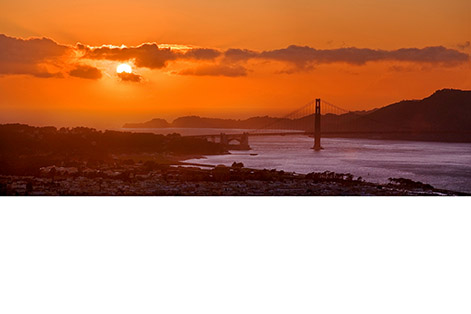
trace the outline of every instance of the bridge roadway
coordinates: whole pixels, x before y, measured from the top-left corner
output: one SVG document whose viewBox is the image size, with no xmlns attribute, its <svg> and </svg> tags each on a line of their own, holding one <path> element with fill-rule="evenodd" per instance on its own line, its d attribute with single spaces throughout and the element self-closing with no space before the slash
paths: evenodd
<svg viewBox="0 0 471 314">
<path fill-rule="evenodd" d="M 358 134 L 470 134 L 470 132 L 456 131 L 416 131 L 418 132 L 410 131 L 324 131 L 320 133 L 323 135 Z M 313 135 L 315 132 L 299 131 L 287 132 L 272 132 L 258 133 L 254 133 L 246 132 L 250 136 L 276 136 L 299 135 Z M 221 133 L 217 134 L 190 135 L 184 137 L 199 137 L 204 138 L 215 137 L 220 136 Z M 231 137 L 241 136 L 243 133 L 224 133 L 226 136 Z"/>
<path fill-rule="evenodd" d="M 293 132 L 275 132 L 257 133 L 253 133 L 248 132 L 246 133 L 250 136 L 266 136 L 287 135 L 300 135 L 313 134 L 313 132 L 297 131 Z M 213 134 L 193 135 L 188 135 L 184 137 L 200 137 L 204 138 L 215 137 L 220 136 L 221 132 L 217 134 Z M 227 136 L 230 137 L 240 136 L 243 134 L 241 133 L 223 133 Z"/>
</svg>

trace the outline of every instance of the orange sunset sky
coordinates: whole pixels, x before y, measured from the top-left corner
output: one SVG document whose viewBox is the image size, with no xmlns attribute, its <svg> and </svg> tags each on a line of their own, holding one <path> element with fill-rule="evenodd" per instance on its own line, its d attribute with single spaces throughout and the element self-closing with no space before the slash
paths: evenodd
<svg viewBox="0 0 471 314">
<path fill-rule="evenodd" d="M 25 123 L 33 125 L 86 126 L 101 128 L 119 128 L 124 122 L 142 122 L 158 117 L 169 120 L 184 115 L 232 118 L 244 118 L 256 115 L 280 116 L 301 106 L 314 98 L 322 98 L 342 107 L 356 110 L 371 109 L 405 99 L 424 98 L 440 88 L 471 89 L 471 0 L 334 0 L 326 1 L 304 0 L 224 0 L 176 0 L 170 1 L 148 0 L 1 0 L 0 5 L 0 123 Z M 116 67 L 123 63 L 130 65 L 133 72 L 117 74 Z"/>
</svg>

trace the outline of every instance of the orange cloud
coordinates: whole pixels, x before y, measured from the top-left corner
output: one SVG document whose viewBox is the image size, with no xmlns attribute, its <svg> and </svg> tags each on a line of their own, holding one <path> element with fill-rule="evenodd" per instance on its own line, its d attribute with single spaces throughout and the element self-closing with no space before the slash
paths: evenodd
<svg viewBox="0 0 471 314">
<path fill-rule="evenodd" d="M 10 37 L 0 34 L 0 74 L 26 74 L 41 78 L 56 77 L 64 77 L 65 72 L 71 76 L 89 79 L 98 79 L 102 77 L 101 69 L 86 64 L 76 65 L 79 57 L 82 64 L 87 60 L 132 61 L 135 66 L 153 69 L 163 69 L 168 67 L 170 62 L 183 61 L 184 65 L 190 68 L 171 72 L 183 75 L 208 76 L 226 76 L 230 77 L 247 76 L 246 62 L 250 60 L 260 60 L 281 62 L 289 67 L 274 73 L 292 73 L 302 71 L 310 71 L 318 64 L 345 63 L 359 66 L 367 63 L 384 61 L 393 62 L 408 62 L 422 64 L 433 64 L 443 66 L 455 66 L 469 61 L 469 55 L 463 52 L 441 46 L 420 48 L 404 48 L 393 50 L 386 50 L 354 47 L 333 49 L 317 49 L 307 46 L 299 46 L 293 45 L 280 49 L 260 51 L 256 51 L 245 49 L 229 49 L 224 51 L 210 48 L 172 47 L 168 45 L 158 45 L 154 43 L 146 43 L 132 47 L 122 47 L 110 46 L 93 47 L 78 43 L 76 46 L 61 45 L 48 38 L 39 38 L 25 39 Z M 142 80 L 142 76 L 134 74 L 130 75 L 124 74 L 119 77 L 124 81 L 138 82 Z"/>
</svg>

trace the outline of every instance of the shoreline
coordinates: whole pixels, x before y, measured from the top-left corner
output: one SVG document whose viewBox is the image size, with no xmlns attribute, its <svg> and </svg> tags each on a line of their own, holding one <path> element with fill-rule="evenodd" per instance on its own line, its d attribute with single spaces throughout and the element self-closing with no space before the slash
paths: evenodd
<svg viewBox="0 0 471 314">
<path fill-rule="evenodd" d="M 5 196 L 469 196 L 470 194 L 434 188 L 430 185 L 402 178 L 395 178 L 387 184 L 379 184 L 365 181 L 350 174 L 329 172 L 302 174 L 273 169 L 265 170 L 246 168 L 240 163 L 234 163 L 231 167 L 206 165 L 212 169 L 204 169 L 190 165 L 174 165 L 145 162 L 134 164 L 125 164 L 112 168 L 106 166 L 83 170 L 61 167 L 51 167 L 44 169 L 40 176 L 22 176 L 0 175 L 0 195 Z"/>
</svg>

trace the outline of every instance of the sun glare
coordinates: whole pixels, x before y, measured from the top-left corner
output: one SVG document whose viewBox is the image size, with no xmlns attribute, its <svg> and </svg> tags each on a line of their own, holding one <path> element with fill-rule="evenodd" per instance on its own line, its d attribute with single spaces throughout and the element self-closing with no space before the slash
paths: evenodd
<svg viewBox="0 0 471 314">
<path fill-rule="evenodd" d="M 130 65 L 126 64 L 119 64 L 116 69 L 117 73 L 123 73 L 123 72 L 127 73 L 131 73 L 132 71 L 132 69 Z"/>
</svg>

